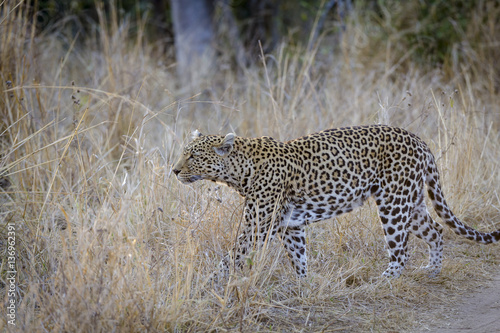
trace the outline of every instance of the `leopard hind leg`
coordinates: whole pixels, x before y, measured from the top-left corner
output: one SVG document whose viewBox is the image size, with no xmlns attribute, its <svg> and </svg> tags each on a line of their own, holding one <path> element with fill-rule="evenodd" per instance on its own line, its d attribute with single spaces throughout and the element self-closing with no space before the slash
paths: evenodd
<svg viewBox="0 0 500 333">
<path fill-rule="evenodd" d="M 423 193 L 421 193 L 417 204 L 413 211 L 410 228 L 410 232 L 427 243 L 429 250 L 429 262 L 425 269 L 429 271 L 429 277 L 436 277 L 440 272 L 442 267 L 443 249 L 443 239 L 442 235 L 443 231 L 443 227 L 432 219 L 427 209 L 424 199 Z"/>
<path fill-rule="evenodd" d="M 408 260 L 408 236 L 409 238 L 408 226 L 412 204 L 404 196 L 395 196 L 389 192 L 381 192 L 376 194 L 375 199 L 378 207 L 380 220 L 383 228 L 390 260 L 388 268 L 384 271 L 383 276 L 390 278 L 396 278 L 400 276 Z"/>
</svg>

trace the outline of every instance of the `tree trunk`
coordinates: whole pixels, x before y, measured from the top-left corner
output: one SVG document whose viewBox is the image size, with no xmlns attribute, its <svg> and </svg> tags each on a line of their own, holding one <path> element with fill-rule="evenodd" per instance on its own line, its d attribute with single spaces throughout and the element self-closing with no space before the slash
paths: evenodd
<svg viewBox="0 0 500 333">
<path fill-rule="evenodd" d="M 213 44 L 214 32 L 212 20 L 213 6 L 213 1 L 207 0 L 171 0 L 172 18 L 173 22 L 177 64 L 177 72 L 181 83 L 186 90 L 191 91 L 198 89 L 203 85 L 203 81 L 209 80 L 214 71 L 215 63 L 215 49 Z"/>
</svg>

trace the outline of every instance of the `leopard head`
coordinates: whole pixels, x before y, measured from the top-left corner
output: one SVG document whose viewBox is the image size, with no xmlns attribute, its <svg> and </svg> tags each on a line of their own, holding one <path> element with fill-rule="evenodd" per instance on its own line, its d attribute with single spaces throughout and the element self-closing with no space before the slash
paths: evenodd
<svg viewBox="0 0 500 333">
<path fill-rule="evenodd" d="M 228 133 L 225 137 L 217 135 L 204 135 L 197 131 L 193 133 L 192 141 L 184 147 L 183 152 L 174 167 L 173 172 L 181 183 L 186 184 L 192 183 L 198 180 L 205 179 L 215 181 L 225 181 L 224 173 L 227 172 L 226 167 L 226 160 L 228 156 L 233 150 L 235 137 L 235 133 Z"/>
</svg>

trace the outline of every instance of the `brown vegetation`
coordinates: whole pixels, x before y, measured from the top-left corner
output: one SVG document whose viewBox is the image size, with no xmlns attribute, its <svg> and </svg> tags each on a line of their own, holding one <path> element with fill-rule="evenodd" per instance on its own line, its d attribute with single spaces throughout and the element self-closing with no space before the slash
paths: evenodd
<svg viewBox="0 0 500 333">
<path fill-rule="evenodd" d="M 500 27 L 498 6 L 474 8 L 474 17 L 458 46 L 462 56 L 436 69 L 410 61 L 412 49 L 401 50 L 402 31 L 387 32 L 393 21 L 387 20 L 383 33 L 373 28 L 371 19 L 353 11 L 341 38 L 323 35 L 312 50 L 291 49 L 284 43 L 275 54 L 263 56 L 261 63 L 237 75 L 221 64 L 213 84 L 199 95 L 180 100 L 175 97 L 179 89 L 172 66 L 159 62 L 151 44 L 139 31 L 133 38 L 127 34 L 129 22 L 100 18 L 103 29 L 75 44 L 76 38 L 57 32 L 33 35 L 22 8 L 4 7 L 0 19 L 1 92 L 0 107 L 2 142 L 0 173 L 11 185 L 0 188 L 0 253 L 2 260 L 0 325 L 6 327 L 5 258 L 6 223 L 15 222 L 17 262 L 17 325 L 8 329 L 21 332 L 184 331 L 400 331 L 423 324 L 427 316 L 424 311 L 433 304 L 442 304 L 486 278 L 500 263 L 499 245 L 485 246 L 471 243 L 447 231 L 445 238 L 445 260 L 441 276 L 431 280 L 418 269 L 428 261 L 424 242 L 412 239 L 410 266 L 396 281 L 379 278 L 387 263 L 384 240 L 373 201 L 347 215 L 310 226 L 308 230 L 310 277 L 298 281 L 277 241 L 253 256 L 254 268 L 235 273 L 226 284 L 207 289 L 204 282 L 234 242 L 241 217 L 241 198 L 229 189 L 205 181 L 184 187 L 172 176 L 171 166 L 190 131 L 196 128 L 209 134 L 233 131 L 242 136 L 270 135 L 283 141 L 326 128 L 380 122 L 407 128 L 426 140 L 438 160 L 447 201 L 461 220 L 482 231 L 500 230 L 500 97 L 499 50 Z"/>
</svg>

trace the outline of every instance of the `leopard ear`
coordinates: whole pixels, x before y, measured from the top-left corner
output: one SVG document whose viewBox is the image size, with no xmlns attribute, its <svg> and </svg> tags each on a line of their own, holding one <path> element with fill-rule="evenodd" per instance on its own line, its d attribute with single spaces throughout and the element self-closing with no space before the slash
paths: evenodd
<svg viewBox="0 0 500 333">
<path fill-rule="evenodd" d="M 191 137 L 192 140 L 196 140 L 195 139 L 200 137 L 204 135 L 197 129 L 196 130 L 192 132 Z"/>
<path fill-rule="evenodd" d="M 228 133 L 224 138 L 220 144 L 214 146 L 213 148 L 215 152 L 219 155 L 223 157 L 226 157 L 233 150 L 235 135 L 234 133 Z"/>
</svg>

